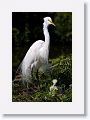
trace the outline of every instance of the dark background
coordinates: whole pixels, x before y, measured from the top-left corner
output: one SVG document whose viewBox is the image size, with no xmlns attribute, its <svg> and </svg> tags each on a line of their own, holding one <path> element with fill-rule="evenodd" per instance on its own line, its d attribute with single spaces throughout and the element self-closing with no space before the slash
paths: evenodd
<svg viewBox="0 0 90 120">
<path fill-rule="evenodd" d="M 19 65 L 23 59 L 26 53 L 29 48 L 35 41 L 40 40 L 38 39 L 44 40 L 43 29 L 43 18 L 48 16 L 51 17 L 53 22 L 55 23 L 56 27 L 50 26 L 49 25 L 50 41 L 50 55 L 49 57 L 50 59 L 55 58 L 63 54 L 68 55 L 72 53 L 72 13 L 70 12 L 36 12 L 13 12 L 12 15 L 12 54 L 13 52 L 12 59 L 12 64 L 13 70 L 12 68 L 13 80 L 15 76 L 15 72 Z"/>
</svg>

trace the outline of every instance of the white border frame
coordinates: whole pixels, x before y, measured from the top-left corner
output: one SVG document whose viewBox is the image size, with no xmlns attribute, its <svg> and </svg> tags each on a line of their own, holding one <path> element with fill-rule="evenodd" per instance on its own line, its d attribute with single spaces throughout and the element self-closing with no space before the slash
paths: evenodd
<svg viewBox="0 0 90 120">
<path fill-rule="evenodd" d="M 0 82 L 1 80 L 0 87 L 0 112 L 4 114 L 84 114 L 84 5 L 82 1 L 80 0 L 57 0 L 59 1 L 53 0 L 27 0 L 3 0 L 0 4 Z M 33 11 L 44 12 L 72 12 L 72 102 L 12 102 L 12 12 L 35 12 Z"/>
</svg>

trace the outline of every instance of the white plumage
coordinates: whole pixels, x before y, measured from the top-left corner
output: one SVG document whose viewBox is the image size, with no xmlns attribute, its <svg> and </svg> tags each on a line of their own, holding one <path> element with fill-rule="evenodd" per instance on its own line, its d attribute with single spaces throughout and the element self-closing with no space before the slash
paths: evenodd
<svg viewBox="0 0 90 120">
<path fill-rule="evenodd" d="M 44 20 L 43 26 L 43 30 L 45 38 L 45 41 L 39 40 L 34 43 L 33 44 L 29 49 L 24 58 L 21 65 L 22 79 L 23 80 L 27 81 L 30 80 L 31 76 L 32 69 L 35 68 L 37 70 L 41 67 L 45 66 L 43 65 L 48 65 L 49 49 L 50 42 L 50 38 L 48 30 L 48 26 L 51 24 L 55 26 L 50 17 L 45 17 Z"/>
</svg>

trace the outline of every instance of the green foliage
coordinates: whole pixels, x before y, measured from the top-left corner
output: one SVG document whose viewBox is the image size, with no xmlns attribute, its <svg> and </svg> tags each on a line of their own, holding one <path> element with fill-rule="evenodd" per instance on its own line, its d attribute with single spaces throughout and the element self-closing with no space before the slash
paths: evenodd
<svg viewBox="0 0 90 120">
<path fill-rule="evenodd" d="M 57 35 L 57 39 L 58 37 L 61 42 L 66 41 L 72 41 L 72 13 L 67 13 L 69 12 L 64 13 L 63 12 L 59 13 L 56 13 L 54 20 L 57 28 L 56 27 L 56 31 L 55 31 Z M 60 40 L 60 38 L 61 38 L 61 39 Z"/>
<path fill-rule="evenodd" d="M 72 73 L 71 75 L 72 71 L 72 61 L 71 57 L 73 57 L 71 55 L 67 56 L 61 55 L 63 56 L 58 57 L 60 58 L 50 60 L 50 62 L 52 65 L 51 69 L 52 67 L 52 74 L 54 75 L 56 75 L 52 77 L 56 78 L 55 77 L 57 78 L 59 74 L 64 73 L 62 74 L 66 74 L 65 75 L 68 79 L 72 79 L 71 78 Z M 55 73 L 56 74 L 54 74 L 54 73 Z"/>
<path fill-rule="evenodd" d="M 72 80 L 72 76 L 71 78 L 72 74 L 71 70 L 72 68 L 71 55 L 67 56 L 63 55 L 55 59 L 51 59 L 49 60 L 50 64 L 49 73 L 44 74 L 44 76 L 40 71 L 39 74 L 39 80 L 36 79 L 35 74 L 37 73 L 34 73 L 34 75 L 32 79 L 32 83 L 29 83 L 29 89 L 27 92 L 26 86 L 21 83 L 23 82 L 18 82 L 14 83 L 13 81 L 13 95 L 12 93 L 13 97 L 13 102 L 17 102 L 15 101 L 22 102 L 20 101 L 25 102 L 71 102 L 72 100 L 72 86 L 71 88 Z M 53 84 L 52 81 L 54 78 L 58 80 L 58 82 L 60 82 L 61 83 L 57 85 L 58 90 L 50 92 L 50 88 L 52 85 Z M 65 78 L 65 80 L 62 77 L 62 73 Z M 58 76 L 62 78 L 60 80 L 58 77 Z M 68 87 L 66 87 L 67 85 L 68 83 Z M 65 82 L 63 81 L 67 81 L 68 82 Z"/>
</svg>

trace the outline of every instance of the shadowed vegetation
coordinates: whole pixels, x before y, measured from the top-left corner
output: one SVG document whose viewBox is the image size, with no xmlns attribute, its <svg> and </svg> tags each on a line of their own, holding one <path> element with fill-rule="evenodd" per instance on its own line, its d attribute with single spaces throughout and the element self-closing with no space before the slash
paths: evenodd
<svg viewBox="0 0 90 120">
<path fill-rule="evenodd" d="M 15 102 L 62 102 L 71 102 L 72 100 L 72 13 L 67 12 L 55 13 L 51 12 L 53 13 L 48 12 L 48 13 L 24 13 L 26 12 L 18 13 L 20 12 L 16 13 L 12 13 L 12 54 L 12 73 L 13 77 L 12 84 L 12 101 Z M 35 71 L 34 71 L 32 79 L 32 83 L 29 83 L 29 89 L 27 93 L 26 87 L 27 86 L 20 81 L 15 82 L 13 81 L 15 77 L 15 72 L 23 59 L 26 53 L 29 48 L 35 41 L 40 39 L 44 40 L 44 37 L 42 27 L 43 21 L 43 17 L 47 17 L 45 16 L 50 16 L 53 20 L 56 26 L 55 28 L 51 26 L 49 27 L 50 39 L 50 47 L 49 64 L 49 68 L 43 75 L 40 71 L 39 74 L 39 80 L 36 79 L 36 75 Z M 50 88 L 53 84 L 52 81 L 53 79 L 57 79 L 57 81 L 56 85 L 58 89 L 59 90 L 56 90 L 50 93 Z"/>
</svg>

